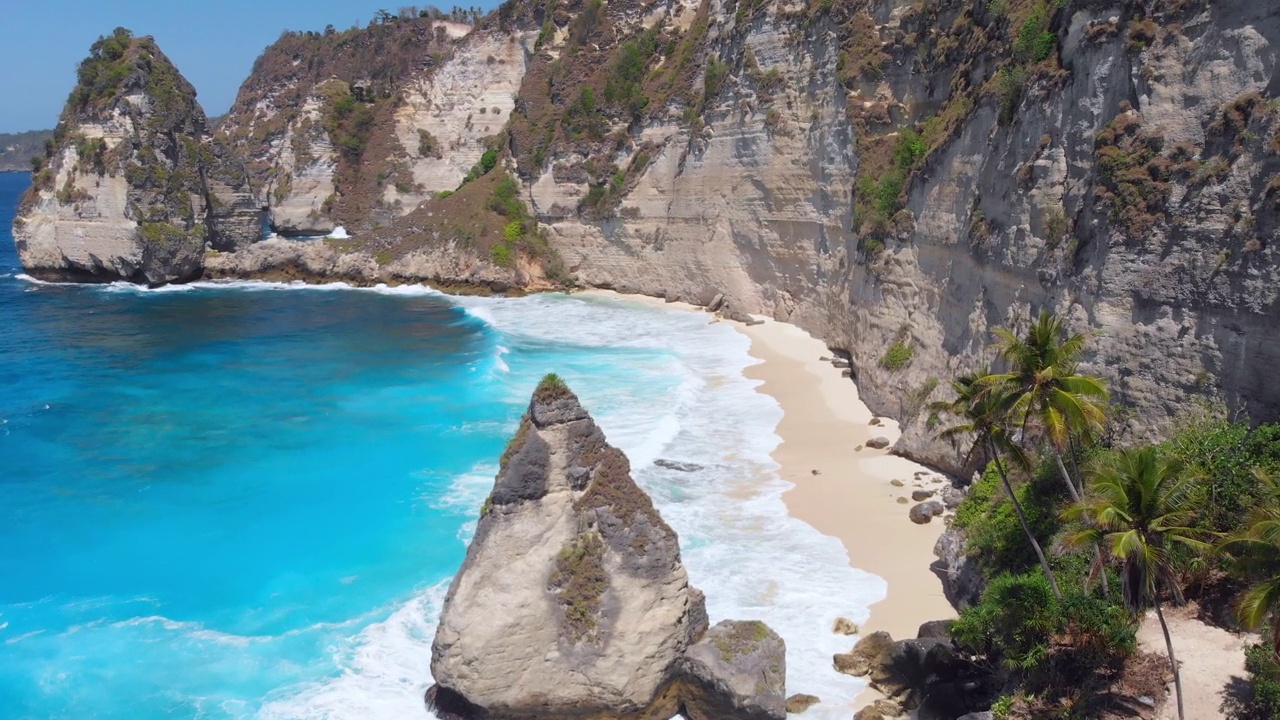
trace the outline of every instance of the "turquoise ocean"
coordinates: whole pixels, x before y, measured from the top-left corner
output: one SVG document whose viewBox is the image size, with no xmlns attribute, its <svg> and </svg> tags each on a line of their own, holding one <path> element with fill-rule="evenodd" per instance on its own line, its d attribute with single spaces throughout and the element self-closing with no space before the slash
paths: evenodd
<svg viewBox="0 0 1280 720">
<path fill-rule="evenodd" d="M 788 642 L 788 691 L 817 693 L 826 702 L 805 716 L 843 718 L 861 683 L 831 670 L 831 653 L 848 651 L 849 641 L 829 632 L 836 615 L 864 622 L 870 604 L 884 597 L 883 580 L 850 568 L 842 545 L 787 515 L 772 453 L 781 409 L 742 374 L 753 362 L 746 337 L 706 315 L 595 297 L 452 298 L 424 288 L 309 287 L 261 283 L 199 284 L 148 290 L 126 285 L 70 286 L 37 283 L 22 274 L 10 236 L 12 214 L 29 176 L 0 173 L 0 718 L 273 718 L 380 719 L 423 718 L 434 621 L 496 470 L 496 461 L 539 377 L 552 370 L 565 377 L 614 443 L 630 455 L 638 479 L 679 535 L 692 581 L 706 592 L 712 618 L 764 619 Z M 700 465 L 693 473 L 653 464 L 661 458 Z"/>
</svg>

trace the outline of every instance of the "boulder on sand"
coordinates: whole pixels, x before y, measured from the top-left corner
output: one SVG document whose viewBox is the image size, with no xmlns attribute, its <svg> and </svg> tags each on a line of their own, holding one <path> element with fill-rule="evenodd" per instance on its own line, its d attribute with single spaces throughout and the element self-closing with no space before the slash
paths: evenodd
<svg viewBox="0 0 1280 720">
<path fill-rule="evenodd" d="M 762 623 L 722 622 L 709 631 L 703 594 L 690 585 L 675 534 L 631 477 L 627 457 L 607 443 L 602 432 L 566 385 L 552 374 L 539 384 L 516 434 L 503 453 L 495 485 L 484 505 L 465 560 L 448 591 L 432 649 L 431 670 L 436 683 L 426 693 L 428 707 L 445 719 L 574 717 L 634 720 L 672 717 L 684 707 L 690 719 L 781 720 L 784 716 L 784 641 Z"/>
<path fill-rule="evenodd" d="M 820 699 L 816 696 L 808 694 L 797 694 L 791 696 L 786 699 L 785 707 L 787 714 L 799 714 L 804 712 L 814 705 L 820 703 Z"/>
<path fill-rule="evenodd" d="M 878 631 L 861 638 L 849 653 L 835 655 L 832 660 L 836 670 L 842 673 L 858 677 L 868 674 L 873 666 L 883 654 L 889 651 L 893 645 L 893 638 L 886 631 Z"/>
<path fill-rule="evenodd" d="M 734 718 L 766 720 L 785 717 L 785 647 L 780 637 L 760 621 L 722 621 L 710 629 L 701 640 L 687 651 L 681 663 L 681 671 L 685 684 L 679 691 L 685 716 L 690 720 L 720 720 L 724 718 Z"/>
<path fill-rule="evenodd" d="M 930 500 L 913 506 L 909 512 L 909 517 L 915 524 L 925 524 L 930 522 L 932 518 L 943 513 L 945 509 L 942 503 L 936 500 Z"/>
</svg>

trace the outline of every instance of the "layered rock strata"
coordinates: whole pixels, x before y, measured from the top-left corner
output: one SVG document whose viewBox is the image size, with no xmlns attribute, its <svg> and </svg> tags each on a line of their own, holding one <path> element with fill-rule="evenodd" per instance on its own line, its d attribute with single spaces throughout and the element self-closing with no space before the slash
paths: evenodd
<svg viewBox="0 0 1280 720">
<path fill-rule="evenodd" d="M 745 718 L 763 720 L 784 718 L 784 642 L 763 623 L 725 621 L 709 629 L 703 594 L 690 585 L 675 535 L 631 477 L 626 456 L 610 444 L 570 390 L 553 375 L 538 386 L 517 432 L 504 453 L 493 490 L 485 502 L 463 565 L 449 589 L 432 649 L 432 673 L 437 683 L 427 693 L 427 703 L 441 718 L 608 718 L 664 720 L 682 712 L 690 720 Z"/>
<path fill-rule="evenodd" d="M 123 280 L 154 285 L 200 278 L 205 242 L 219 242 L 255 221 L 235 212 L 240 187 L 233 170 L 226 181 L 209 186 L 211 170 L 235 161 L 219 160 L 208 141 L 205 114 L 195 100 L 195 91 L 149 37 L 134 38 L 127 30 L 121 29 L 99 40 L 79 67 L 78 80 L 43 159 L 38 160 L 32 188 L 24 197 L 13 226 L 20 261 L 28 274 L 43 280 L 104 282 Z M 210 206 L 229 209 L 211 219 Z"/>
<path fill-rule="evenodd" d="M 651 2 L 579 0 L 551 5 L 510 1 L 471 29 L 418 16 L 389 18 L 349 32 L 287 33 L 260 59 L 218 135 L 227 151 L 206 183 L 228 202 L 208 203 L 210 244 L 219 251 L 244 248 L 258 206 L 286 234 L 323 233 L 339 222 L 363 235 L 384 230 L 406 241 L 348 249 L 390 265 L 420 249 L 458 284 L 486 274 L 544 288 L 551 257 L 563 260 L 556 280 L 732 308 L 796 323 L 836 348 L 870 406 L 903 422 L 896 451 L 958 471 L 955 449 L 935 439 L 925 408 L 947 394 L 946 378 L 989 360 L 990 330 L 1047 307 L 1092 336 L 1085 371 L 1107 378 L 1117 400 L 1134 408 L 1128 432 L 1156 436 L 1191 402 L 1206 397 L 1258 421 L 1280 417 L 1280 390 L 1259 371 L 1280 359 L 1280 5 L 1242 0 L 1099 1 L 850 0 L 812 3 L 661 0 Z M 17 236 L 36 272 L 63 279 L 188 276 L 194 244 L 174 243 L 173 272 L 146 275 L 142 247 L 130 239 L 130 186 L 111 174 L 89 172 L 64 137 Z M 481 192 L 441 205 L 441 198 L 496 166 L 515 175 L 524 209 Z M 152 141 L 131 120 L 106 111 L 123 100 L 102 105 L 85 136 Z M 222 274 L 257 262 L 220 262 Z M 466 259 L 455 263 L 434 257 L 455 251 Z M 162 167 L 185 162 L 170 152 Z M 173 224 L 193 233 L 199 222 Z"/>
</svg>

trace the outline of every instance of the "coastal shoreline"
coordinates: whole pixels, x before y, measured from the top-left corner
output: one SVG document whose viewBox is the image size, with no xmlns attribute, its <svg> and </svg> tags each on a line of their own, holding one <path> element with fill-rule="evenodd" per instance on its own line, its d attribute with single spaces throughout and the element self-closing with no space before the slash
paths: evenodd
<svg viewBox="0 0 1280 720">
<path fill-rule="evenodd" d="M 794 486 L 782 495 L 790 515 L 843 542 L 851 566 L 882 578 L 887 584 L 887 596 L 870 607 L 870 617 L 860 625 L 859 637 L 882 629 L 897 639 L 914 638 L 921 623 L 955 617 L 955 612 L 945 597 L 940 580 L 930 571 L 934 545 L 945 527 L 942 517 L 920 526 L 907 517 L 911 503 L 898 502 L 918 488 L 941 489 L 941 474 L 916 462 L 865 446 L 875 436 L 896 442 L 900 434 L 896 421 L 881 417 L 877 426 L 870 425 L 875 416 L 858 395 L 857 387 L 836 367 L 820 358 L 831 355 L 824 343 L 794 325 L 758 317 L 759 325 L 721 319 L 751 340 L 750 356 L 762 361 L 745 369 L 746 377 L 762 382 L 756 390 L 775 399 L 784 414 L 775 431 L 782 440 L 771 455 L 779 466 L 777 475 Z M 697 306 L 644 296 L 589 289 L 581 294 L 631 301 L 654 306 L 704 312 Z M 860 695 L 853 709 L 869 704 L 879 695 L 870 689 Z M 850 649 L 857 638 L 849 637 Z"/>
</svg>

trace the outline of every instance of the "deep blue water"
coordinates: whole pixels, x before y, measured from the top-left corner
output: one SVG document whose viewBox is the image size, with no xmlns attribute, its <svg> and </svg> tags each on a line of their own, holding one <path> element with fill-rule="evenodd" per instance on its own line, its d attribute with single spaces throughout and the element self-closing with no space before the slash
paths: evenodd
<svg viewBox="0 0 1280 720">
<path fill-rule="evenodd" d="M 700 315 L 578 298 L 452 299 L 421 289 L 288 288 L 263 284 L 209 285 L 148 291 L 128 286 L 53 286 L 24 280 L 9 235 L 13 209 L 28 176 L 0 173 L 0 718 L 420 718 L 429 673 L 430 643 L 443 589 L 461 561 L 477 509 L 491 484 L 497 458 L 539 376 L 553 369 L 568 378 L 614 442 L 630 453 L 638 475 L 680 534 L 694 581 L 708 591 L 713 616 L 764 617 L 788 636 L 793 690 L 809 682 L 826 697 L 856 690 L 856 681 L 817 677 L 833 650 L 815 641 L 811 654 L 799 636 L 824 637 L 835 613 L 859 617 L 882 590 L 874 578 L 839 569 L 842 547 L 785 516 L 770 459 L 778 410 L 741 375 L 749 360 L 745 337 Z M 671 473 L 651 464 L 660 455 L 706 465 L 701 473 Z"/>
</svg>

